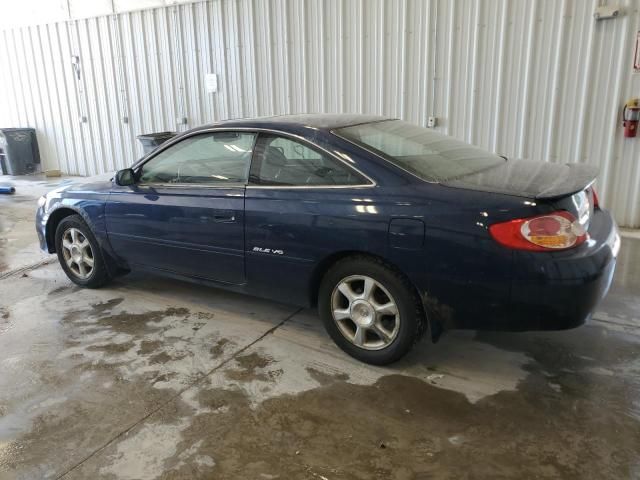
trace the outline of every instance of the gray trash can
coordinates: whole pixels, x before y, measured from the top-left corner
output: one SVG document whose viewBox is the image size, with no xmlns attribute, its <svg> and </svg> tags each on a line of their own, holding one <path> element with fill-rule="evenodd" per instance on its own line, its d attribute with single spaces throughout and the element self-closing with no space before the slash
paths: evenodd
<svg viewBox="0 0 640 480">
<path fill-rule="evenodd" d="M 143 146 L 144 153 L 145 155 L 152 151 L 157 147 L 175 136 L 176 132 L 164 131 L 166 132 L 159 132 L 155 133 L 138 135 L 137 138 Z"/>
<path fill-rule="evenodd" d="M 40 164 L 40 158 L 39 151 L 35 129 L 31 128 L 0 128 L 0 167 L 4 175 L 23 175 L 35 171 L 37 165 Z"/>
</svg>

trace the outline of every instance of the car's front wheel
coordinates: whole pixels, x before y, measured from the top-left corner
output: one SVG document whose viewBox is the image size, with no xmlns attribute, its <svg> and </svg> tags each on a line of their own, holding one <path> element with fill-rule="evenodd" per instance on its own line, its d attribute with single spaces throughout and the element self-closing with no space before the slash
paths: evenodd
<svg viewBox="0 0 640 480">
<path fill-rule="evenodd" d="M 78 285 L 89 288 L 99 288 L 111 279 L 105 264 L 105 260 L 97 240 L 87 225 L 79 215 L 71 215 L 61 220 L 56 229 L 55 238 L 56 250 L 60 264 L 70 280 Z"/>
<path fill-rule="evenodd" d="M 321 284 L 318 298 L 320 315 L 329 334 L 339 347 L 352 356 L 366 363 L 381 365 L 392 363 L 406 354 L 421 336 L 425 323 L 419 301 L 412 286 L 405 277 L 377 259 L 359 256 L 344 259 L 333 265 L 325 275 Z"/>
</svg>

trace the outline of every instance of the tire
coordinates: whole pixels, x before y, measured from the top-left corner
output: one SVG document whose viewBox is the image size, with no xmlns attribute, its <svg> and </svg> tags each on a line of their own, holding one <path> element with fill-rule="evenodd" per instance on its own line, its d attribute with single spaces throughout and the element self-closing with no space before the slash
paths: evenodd
<svg viewBox="0 0 640 480">
<path fill-rule="evenodd" d="M 327 331 L 336 344 L 349 355 L 365 363 L 376 365 L 385 365 L 395 362 L 408 353 L 424 332 L 426 323 L 420 301 L 412 285 L 405 276 L 386 265 L 382 260 L 365 256 L 353 256 L 336 262 L 326 273 L 320 285 L 318 300 L 319 313 Z"/>
<path fill-rule="evenodd" d="M 106 267 L 104 255 L 92 231 L 79 215 L 72 215 L 62 219 L 56 228 L 55 237 L 56 252 L 61 266 L 70 280 L 81 287 L 90 288 L 98 288 L 109 282 L 111 278 Z"/>
</svg>

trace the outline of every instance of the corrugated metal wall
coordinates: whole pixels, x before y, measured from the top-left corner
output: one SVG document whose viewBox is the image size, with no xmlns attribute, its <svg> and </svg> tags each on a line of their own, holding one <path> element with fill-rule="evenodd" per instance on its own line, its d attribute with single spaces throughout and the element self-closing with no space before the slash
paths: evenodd
<svg viewBox="0 0 640 480">
<path fill-rule="evenodd" d="M 640 139 L 624 141 L 619 120 L 624 99 L 640 95 L 640 75 L 632 73 L 633 42 L 640 27 L 640 0 L 626 0 L 623 14 L 618 19 L 595 22 L 592 15 L 600 0 L 215 0 L 38 26 L 0 31 L 0 126 L 36 126 L 46 168 L 58 168 L 70 174 L 88 175 L 127 166 L 142 154 L 134 136 L 160 130 L 179 130 L 220 119 L 299 112 L 356 112 L 392 115 L 425 125 L 428 115 L 438 116 L 440 131 L 513 157 L 594 164 L 600 167 L 599 188 L 602 203 L 612 209 L 621 225 L 640 226 Z M 205 93 L 204 74 L 218 73 L 219 92 Z M 80 56 L 80 73 L 75 74 L 70 58 Z M 187 117 L 188 125 L 176 126 L 176 117 Z"/>
</svg>

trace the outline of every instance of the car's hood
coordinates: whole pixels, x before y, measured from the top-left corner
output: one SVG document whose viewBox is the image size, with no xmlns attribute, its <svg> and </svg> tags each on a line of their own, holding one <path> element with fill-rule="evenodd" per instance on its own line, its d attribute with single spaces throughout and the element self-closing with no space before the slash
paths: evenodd
<svg viewBox="0 0 640 480">
<path fill-rule="evenodd" d="M 598 168 L 589 165 L 579 164 L 559 164 L 526 160 L 508 160 L 498 166 L 473 174 L 442 182 L 444 186 L 505 194 L 537 199 L 562 197 L 583 190 L 593 183 L 598 173 Z"/>
<path fill-rule="evenodd" d="M 75 179 L 72 182 L 51 191 L 48 195 L 54 196 L 63 192 L 68 192 L 106 193 L 111 189 L 113 176 L 114 177 L 116 172 L 108 172 L 106 173 L 79 179 Z"/>
</svg>

